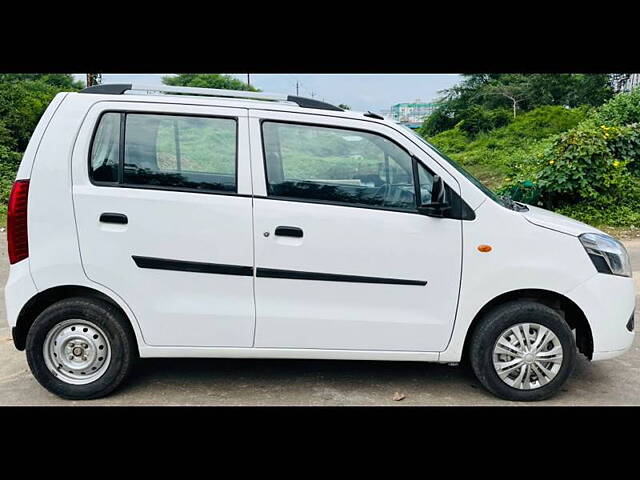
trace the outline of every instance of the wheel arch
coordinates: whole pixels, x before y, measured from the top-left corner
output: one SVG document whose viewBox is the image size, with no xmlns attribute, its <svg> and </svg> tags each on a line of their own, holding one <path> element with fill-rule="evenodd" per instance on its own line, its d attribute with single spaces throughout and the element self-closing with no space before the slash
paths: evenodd
<svg viewBox="0 0 640 480">
<path fill-rule="evenodd" d="M 61 300 L 74 297 L 86 297 L 99 299 L 105 301 L 119 310 L 129 321 L 128 323 L 134 338 L 138 338 L 128 315 L 116 301 L 104 293 L 92 288 L 86 286 L 72 285 L 65 285 L 50 288 L 39 292 L 26 302 L 19 314 L 14 328 L 12 332 L 13 340 L 16 348 L 21 351 L 25 349 L 27 335 L 31 326 L 37 317 L 49 306 Z"/>
<path fill-rule="evenodd" d="M 539 302 L 552 308 L 560 313 L 571 329 L 576 331 L 576 344 L 579 351 L 589 359 L 593 357 L 593 340 L 591 328 L 585 314 L 577 304 L 567 297 L 559 293 L 542 289 L 521 289 L 503 293 L 486 303 L 477 313 L 470 324 L 465 337 L 462 355 L 462 361 L 467 361 L 471 340 L 477 328 L 482 322 L 483 318 L 495 308 L 508 302 L 520 300 L 531 300 Z"/>
</svg>

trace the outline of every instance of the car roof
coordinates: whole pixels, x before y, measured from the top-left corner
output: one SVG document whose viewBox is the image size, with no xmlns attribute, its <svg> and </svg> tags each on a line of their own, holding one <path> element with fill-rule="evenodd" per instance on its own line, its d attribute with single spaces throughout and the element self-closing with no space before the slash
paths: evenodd
<svg viewBox="0 0 640 480">
<path fill-rule="evenodd" d="M 100 101 L 140 102 L 229 107 L 320 115 L 370 121 L 392 126 L 393 122 L 370 112 L 362 112 L 342 109 L 318 100 L 279 94 L 184 87 L 159 86 L 151 85 L 147 86 L 126 84 L 107 84 L 94 87 L 90 87 L 79 92 L 75 92 L 70 95 L 90 95 Z M 143 90 L 148 93 L 134 93 Z M 174 94 L 159 93 L 161 92 L 178 93 Z M 251 95 L 256 98 L 244 98 Z"/>
</svg>

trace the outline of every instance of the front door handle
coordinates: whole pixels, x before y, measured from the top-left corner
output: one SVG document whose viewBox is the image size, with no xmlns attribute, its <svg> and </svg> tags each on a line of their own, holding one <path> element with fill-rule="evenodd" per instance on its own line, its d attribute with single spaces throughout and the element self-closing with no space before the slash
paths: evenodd
<svg viewBox="0 0 640 480">
<path fill-rule="evenodd" d="M 303 231 L 301 228 L 288 226 L 278 226 L 275 230 L 275 236 L 285 236 L 297 238 L 303 238 Z"/>
<path fill-rule="evenodd" d="M 100 216 L 100 222 L 104 223 L 123 224 L 128 224 L 128 219 L 126 215 L 118 213 L 102 213 Z"/>
</svg>

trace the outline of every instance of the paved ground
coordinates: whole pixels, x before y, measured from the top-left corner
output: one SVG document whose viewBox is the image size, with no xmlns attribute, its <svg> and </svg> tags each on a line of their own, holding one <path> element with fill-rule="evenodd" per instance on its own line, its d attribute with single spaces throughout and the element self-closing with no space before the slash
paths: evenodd
<svg viewBox="0 0 640 480">
<path fill-rule="evenodd" d="M 514 404 L 499 400 L 482 389 L 470 370 L 460 367 L 408 362 L 369 362 L 347 361 L 189 359 L 141 359 L 126 384 L 108 398 L 93 401 L 73 402 L 62 400 L 40 387 L 29 371 L 24 352 L 18 352 L 13 346 L 5 319 L 4 302 L 0 302 L 0 405 L 307 405 L 487 405 Z M 552 399 L 541 403 L 549 405 L 640 405 L 640 341 L 638 337 L 631 350 L 620 358 L 592 364 L 580 355 L 574 372 L 562 391 Z M 626 242 L 631 253 L 636 284 L 640 293 L 640 239 Z M 8 271 L 5 234 L 0 234 L 0 286 L 5 284 Z M 405 396 L 400 402 L 392 400 L 396 392 Z"/>
</svg>

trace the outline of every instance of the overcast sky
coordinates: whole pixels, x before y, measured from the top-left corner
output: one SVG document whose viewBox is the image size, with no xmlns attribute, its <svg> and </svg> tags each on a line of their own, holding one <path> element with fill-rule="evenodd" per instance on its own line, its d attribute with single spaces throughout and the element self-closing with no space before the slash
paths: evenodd
<svg viewBox="0 0 640 480">
<path fill-rule="evenodd" d="M 449 88 L 461 80 L 458 74 L 251 74 L 251 84 L 265 92 L 273 93 L 296 94 L 296 82 L 299 82 L 299 96 L 311 97 L 335 104 L 343 103 L 358 111 L 372 110 L 378 112 L 397 103 L 414 101 L 418 99 L 428 102 L 437 99 L 438 91 Z M 161 84 L 162 74 L 103 74 L 103 83 L 128 83 Z M 247 74 L 232 74 L 246 83 Z M 76 78 L 85 79 L 84 74 L 77 74 Z"/>
</svg>

